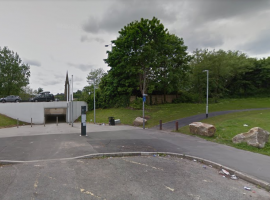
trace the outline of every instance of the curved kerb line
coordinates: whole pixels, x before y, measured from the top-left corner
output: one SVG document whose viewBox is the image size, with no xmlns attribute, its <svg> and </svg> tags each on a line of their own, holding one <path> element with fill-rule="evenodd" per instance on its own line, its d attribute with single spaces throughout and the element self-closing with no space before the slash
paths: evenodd
<svg viewBox="0 0 270 200">
<path fill-rule="evenodd" d="M 53 161 L 61 161 L 77 159 L 87 159 L 92 158 L 92 159 L 96 158 L 113 157 L 135 156 L 150 156 L 157 155 L 164 156 L 169 155 L 173 157 L 177 157 L 190 160 L 194 160 L 194 159 L 199 163 L 207 165 L 219 170 L 224 169 L 230 172 L 230 174 L 233 174 L 239 178 L 258 186 L 262 187 L 268 191 L 270 191 L 270 185 L 269 183 L 264 181 L 248 175 L 241 172 L 220 164 L 201 158 L 189 155 L 167 152 L 118 152 L 114 153 L 101 153 L 91 154 L 80 156 L 68 158 L 54 159 L 41 160 L 23 161 L 1 160 L 0 159 L 0 164 L 4 165 L 13 164 L 32 163 L 36 162 Z"/>
</svg>

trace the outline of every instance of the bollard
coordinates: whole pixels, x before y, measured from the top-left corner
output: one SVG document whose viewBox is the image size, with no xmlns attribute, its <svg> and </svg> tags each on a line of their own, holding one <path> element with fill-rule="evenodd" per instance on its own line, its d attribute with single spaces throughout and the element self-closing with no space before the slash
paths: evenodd
<svg viewBox="0 0 270 200">
<path fill-rule="evenodd" d="M 18 129 L 19 122 L 18 121 L 19 119 L 17 117 L 17 127 Z"/>
<path fill-rule="evenodd" d="M 31 119 L 31 128 L 32 126 L 32 117 Z"/>
<path fill-rule="evenodd" d="M 178 120 L 176 123 L 176 131 L 178 131 Z"/>
<path fill-rule="evenodd" d="M 56 119 L 57 127 L 58 125 L 58 117 L 57 115 Z"/>
<path fill-rule="evenodd" d="M 160 130 L 162 130 L 162 120 L 160 120 Z"/>
</svg>

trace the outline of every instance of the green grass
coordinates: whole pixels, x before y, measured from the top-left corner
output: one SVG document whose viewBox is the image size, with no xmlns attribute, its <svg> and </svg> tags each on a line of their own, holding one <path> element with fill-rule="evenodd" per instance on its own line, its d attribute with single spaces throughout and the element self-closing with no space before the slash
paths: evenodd
<svg viewBox="0 0 270 200">
<path fill-rule="evenodd" d="M 199 136 L 207 140 L 219 143 L 228 145 L 237 148 L 254 152 L 264 154 L 270 156 L 270 145 L 269 140 L 263 149 L 259 149 L 255 147 L 250 146 L 245 143 L 235 144 L 232 142 L 232 138 L 236 135 L 240 133 L 248 132 L 250 128 L 256 127 L 260 127 L 269 132 L 270 130 L 270 110 L 260 110 L 258 111 L 247 111 L 238 113 L 234 113 L 213 117 L 203 120 L 201 122 L 212 124 L 216 127 L 216 132 L 213 137 L 209 137 Z M 189 131 L 189 125 L 181 128 L 178 132 L 191 135 Z M 244 123 L 248 125 L 248 127 L 244 126 L 243 127 Z"/>
<path fill-rule="evenodd" d="M 198 114 L 205 113 L 205 104 L 180 103 L 181 104 L 164 104 L 152 106 L 146 106 L 145 113 L 146 116 L 150 116 L 150 120 L 147 121 L 146 127 L 152 127 L 159 124 L 159 120 L 162 120 L 163 123 L 174 120 Z M 270 108 L 270 98 L 247 98 L 245 99 L 226 99 L 222 100 L 218 103 L 214 104 L 209 104 L 209 112 L 238 109 L 259 108 Z M 142 110 L 133 110 L 126 108 L 113 108 L 109 109 L 96 109 L 96 123 L 108 123 L 108 117 L 115 117 L 115 119 L 120 119 L 122 124 L 131 125 L 134 119 L 139 116 L 142 116 Z M 94 120 L 94 114 L 93 110 L 88 112 L 87 113 L 87 122 L 90 122 L 90 119 Z"/>
<path fill-rule="evenodd" d="M 15 119 L 10 118 L 4 115 L 0 114 L 0 128 L 13 127 L 17 125 L 17 120 Z M 22 125 L 26 123 L 23 122 L 19 121 L 19 125 Z"/>
</svg>

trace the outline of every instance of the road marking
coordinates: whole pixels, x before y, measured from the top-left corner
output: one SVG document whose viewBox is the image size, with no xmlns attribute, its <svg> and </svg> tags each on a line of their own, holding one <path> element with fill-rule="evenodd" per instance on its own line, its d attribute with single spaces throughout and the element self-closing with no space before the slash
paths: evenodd
<svg viewBox="0 0 270 200">
<path fill-rule="evenodd" d="M 140 163 L 138 162 L 132 161 L 122 158 L 124 161 L 129 162 L 131 163 L 140 165 L 152 168 L 158 170 L 165 171 L 161 168 L 159 168 L 147 165 L 147 164 Z"/>
</svg>

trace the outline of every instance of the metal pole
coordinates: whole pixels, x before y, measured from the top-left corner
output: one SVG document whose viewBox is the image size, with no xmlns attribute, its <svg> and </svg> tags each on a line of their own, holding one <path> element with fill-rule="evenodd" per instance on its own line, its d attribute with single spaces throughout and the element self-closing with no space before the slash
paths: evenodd
<svg viewBox="0 0 270 200">
<path fill-rule="evenodd" d="M 18 127 L 19 122 L 18 121 L 19 119 L 17 117 L 17 129 Z"/>
<path fill-rule="evenodd" d="M 207 97 L 206 110 L 206 118 L 208 118 L 208 94 L 209 80 L 209 70 L 205 71 L 207 72 Z"/>
<path fill-rule="evenodd" d="M 31 119 L 31 128 L 32 126 L 32 117 Z"/>
<path fill-rule="evenodd" d="M 72 112 L 71 111 L 71 78 L 69 81 L 69 125 L 71 125 Z"/>
<path fill-rule="evenodd" d="M 160 120 L 160 130 L 162 130 L 162 120 Z"/>
<path fill-rule="evenodd" d="M 176 123 L 176 131 L 178 131 L 178 120 Z"/>
<path fill-rule="evenodd" d="M 56 119 L 57 127 L 58 125 L 58 117 L 57 115 Z"/>
<path fill-rule="evenodd" d="M 72 128 L 73 126 L 73 74 L 72 76 Z"/>
<path fill-rule="evenodd" d="M 94 81 L 94 124 L 96 124 L 96 119 L 95 106 L 95 79 Z"/>
<path fill-rule="evenodd" d="M 45 126 L 45 116 L 44 118 L 44 128 Z"/>
</svg>

